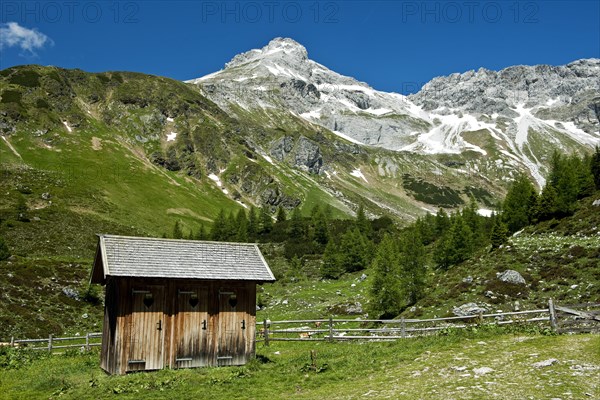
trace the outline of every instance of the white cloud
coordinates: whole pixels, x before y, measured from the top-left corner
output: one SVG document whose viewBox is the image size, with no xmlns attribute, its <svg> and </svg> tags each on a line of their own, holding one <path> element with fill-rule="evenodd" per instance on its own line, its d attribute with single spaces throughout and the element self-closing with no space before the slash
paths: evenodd
<svg viewBox="0 0 600 400">
<path fill-rule="evenodd" d="M 45 46 L 48 45 L 52 46 L 54 43 L 51 38 L 35 29 L 29 29 L 21 26 L 16 22 L 10 22 L 6 23 L 0 24 L 0 51 L 5 47 L 18 47 L 27 55 L 35 56 L 36 54 L 35 50 L 41 49 Z"/>
</svg>

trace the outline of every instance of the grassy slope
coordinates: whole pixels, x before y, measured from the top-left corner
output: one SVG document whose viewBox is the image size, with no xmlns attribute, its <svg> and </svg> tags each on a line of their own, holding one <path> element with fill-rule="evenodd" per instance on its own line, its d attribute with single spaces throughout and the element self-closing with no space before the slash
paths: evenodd
<svg viewBox="0 0 600 400">
<path fill-rule="evenodd" d="M 275 343 L 268 347 L 257 345 L 258 358 L 245 367 L 230 367 L 175 371 L 171 370 L 123 376 L 107 376 L 98 368 L 98 353 L 52 357 L 25 363 L 20 369 L 0 370 L 0 398 L 21 399 L 63 398 L 67 399 L 134 398 L 154 399 L 204 397 L 209 393 L 212 399 L 244 398 L 248 399 L 283 398 L 316 399 L 384 398 L 403 399 L 467 399 L 482 398 L 513 399 L 543 399 L 558 398 L 571 399 L 598 398 L 600 394 L 600 337 L 591 335 L 563 336 L 542 336 L 480 331 L 476 333 L 465 333 L 384 343 Z M 317 356 L 318 373 L 307 369 L 313 349 Z M 549 367 L 535 368 L 532 364 L 553 358 L 559 361 Z M 494 371 L 478 375 L 476 368 L 488 367 Z"/>
</svg>

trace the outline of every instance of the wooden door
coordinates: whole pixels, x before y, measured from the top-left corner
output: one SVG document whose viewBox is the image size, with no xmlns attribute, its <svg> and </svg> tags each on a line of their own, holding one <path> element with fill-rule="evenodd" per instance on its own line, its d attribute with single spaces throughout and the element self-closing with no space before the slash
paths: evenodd
<svg viewBox="0 0 600 400">
<path fill-rule="evenodd" d="M 161 286 L 146 286 L 142 287 L 134 287 L 130 295 L 132 298 L 132 312 L 130 316 L 129 343 L 127 366 L 127 371 L 155 370 L 163 368 L 164 326 L 164 288 Z"/>
<path fill-rule="evenodd" d="M 217 342 L 217 365 L 242 365 L 246 363 L 246 339 L 247 341 L 246 301 L 245 290 L 239 288 L 219 291 L 218 335 Z"/>
<path fill-rule="evenodd" d="M 175 357 L 173 368 L 197 367 L 209 365 L 208 358 L 209 351 L 208 348 L 209 327 L 208 312 L 208 292 L 206 288 L 181 288 L 177 292 L 173 337 Z"/>
</svg>

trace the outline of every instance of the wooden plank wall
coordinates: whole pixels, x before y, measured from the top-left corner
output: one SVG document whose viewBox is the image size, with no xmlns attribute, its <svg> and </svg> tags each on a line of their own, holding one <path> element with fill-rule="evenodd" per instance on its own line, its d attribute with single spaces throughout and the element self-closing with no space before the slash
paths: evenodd
<svg viewBox="0 0 600 400">
<path fill-rule="evenodd" d="M 240 281 L 203 281 L 112 278 L 107 284 L 106 293 L 105 319 L 101 357 L 101 367 L 111 374 L 123 374 L 130 371 L 161 369 L 165 367 L 176 368 L 227 365 L 242 365 L 255 353 L 255 343 L 256 283 Z"/>
</svg>

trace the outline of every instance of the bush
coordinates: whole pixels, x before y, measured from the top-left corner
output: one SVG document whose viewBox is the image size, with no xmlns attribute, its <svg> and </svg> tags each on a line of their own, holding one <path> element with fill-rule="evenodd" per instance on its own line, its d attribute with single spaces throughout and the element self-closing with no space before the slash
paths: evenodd
<svg viewBox="0 0 600 400">
<path fill-rule="evenodd" d="M 90 284 L 87 288 L 84 293 L 80 295 L 81 299 L 91 304 L 96 305 L 101 304 L 102 300 L 102 290 L 99 285 L 94 285 Z"/>
<path fill-rule="evenodd" d="M 8 259 L 10 256 L 11 255 L 7 245 L 6 244 L 4 238 L 0 237 L 0 261 Z"/>
</svg>

